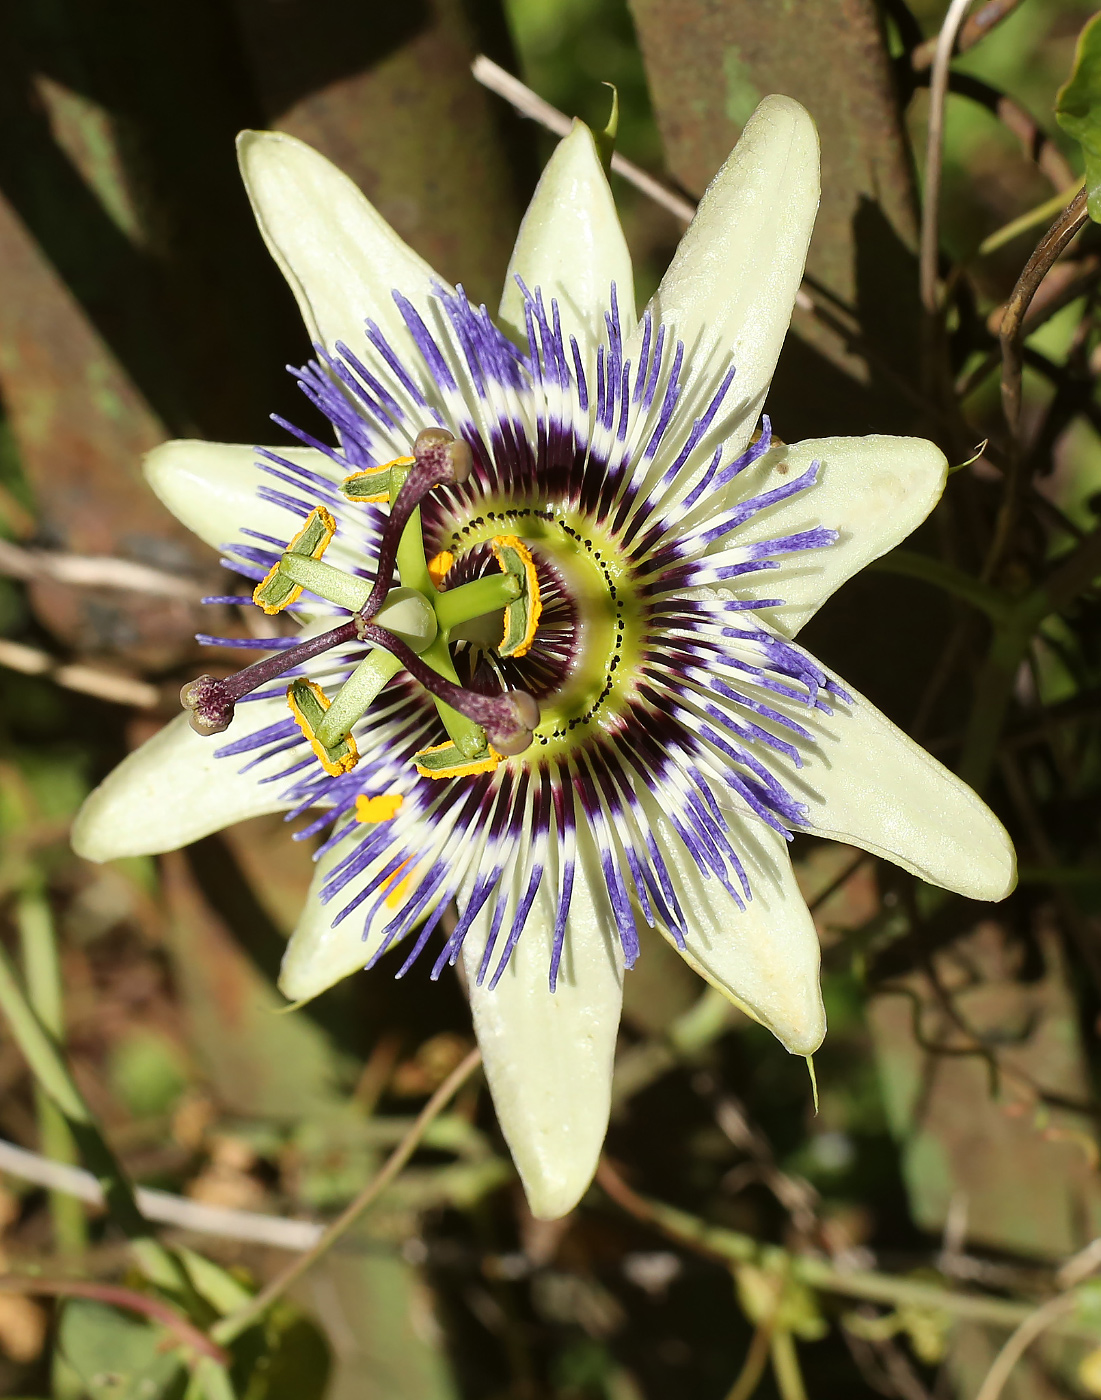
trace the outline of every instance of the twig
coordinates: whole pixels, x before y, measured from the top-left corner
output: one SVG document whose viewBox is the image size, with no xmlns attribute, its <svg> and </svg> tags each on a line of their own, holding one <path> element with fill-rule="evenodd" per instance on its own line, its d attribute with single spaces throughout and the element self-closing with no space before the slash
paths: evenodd
<svg viewBox="0 0 1101 1400">
<path fill-rule="evenodd" d="M 135 678 L 119 675 L 88 666 L 60 662 L 42 650 L 6 639 L 0 639 L 0 666 L 25 674 L 46 676 L 61 687 L 111 702 L 143 709 L 157 708 L 161 694 L 155 686 Z"/>
<path fill-rule="evenodd" d="M 984 38 L 992 29 L 1017 7 L 1021 0 L 990 0 L 962 25 L 953 52 L 962 53 Z M 911 65 L 915 72 L 924 71 L 933 63 L 938 39 L 934 37 L 917 46 L 911 53 Z"/>
<path fill-rule="evenodd" d="M 3 1275 L 0 1279 L 0 1292 L 47 1296 L 87 1298 L 138 1313 L 160 1323 L 173 1333 L 178 1343 L 222 1366 L 229 1365 L 229 1355 L 197 1327 L 163 1300 L 120 1285 L 71 1279 L 51 1279 Z"/>
<path fill-rule="evenodd" d="M 948 70 L 956 37 L 971 0 L 952 0 L 935 44 L 930 85 L 930 97 L 919 262 L 921 298 L 928 315 L 935 315 L 938 309 L 939 206 L 942 160 L 944 113 L 948 82 Z"/>
<path fill-rule="evenodd" d="M 1064 1290 L 1076 1286 L 1101 1267 L 1101 1238 L 1095 1238 L 1081 1250 L 1063 1263 L 1056 1274 L 1057 1287 Z"/>
<path fill-rule="evenodd" d="M 296 1251 L 304 1251 L 314 1246 L 323 1235 L 323 1227 L 315 1223 L 208 1205 L 167 1192 L 137 1187 L 134 1193 L 140 1210 L 147 1220 L 190 1231 Z M 56 1192 L 62 1192 L 94 1206 L 103 1206 L 103 1189 L 91 1173 L 47 1158 L 0 1139 L 0 1171 Z"/>
<path fill-rule="evenodd" d="M 110 556 L 88 556 L 24 548 L 0 539 L 0 574 L 25 580 L 46 579 L 82 587 L 102 587 L 198 602 L 204 591 L 198 582 L 135 562 Z"/>
<path fill-rule="evenodd" d="M 1078 259 L 1065 259 L 1052 266 L 1038 286 L 1022 322 L 1020 336 L 1022 342 L 1037 328 L 1096 284 L 1101 270 L 1101 258 L 1094 253 Z M 996 307 L 987 317 L 987 328 L 995 336 L 1000 335 L 1008 304 Z M 1057 373 L 1063 370 L 1062 366 L 1054 367 Z M 998 351 L 995 362 L 1001 357 Z"/>
<path fill-rule="evenodd" d="M 1030 1345 L 1050 1326 L 1075 1307 L 1078 1299 L 1072 1292 L 1053 1298 L 1029 1314 L 1007 1340 L 991 1366 L 974 1400 L 998 1400 L 1012 1371 Z"/>
<path fill-rule="evenodd" d="M 506 100 L 521 114 L 534 120 L 561 137 L 568 135 L 573 125 L 571 119 L 543 99 L 518 79 L 483 54 L 476 57 L 472 65 L 472 72 L 477 81 Z M 668 188 L 634 163 L 614 152 L 611 158 L 612 170 L 687 225 L 694 217 L 696 205 Z"/>
<path fill-rule="evenodd" d="M 1005 307 L 999 332 L 1002 354 L 1002 397 L 1004 414 L 1011 433 L 1016 437 L 1020 424 L 1022 359 L 1021 350 L 1024 317 L 1044 278 L 1057 259 L 1088 220 L 1085 189 L 1079 192 L 1046 233 L 1027 262 Z"/>
<path fill-rule="evenodd" d="M 228 1344 L 257 1319 L 329 1250 L 346 1231 L 377 1199 L 410 1159 L 430 1125 L 482 1062 L 480 1052 L 476 1047 L 463 1060 L 435 1092 L 383 1167 L 336 1219 L 328 1226 L 315 1244 L 274 1278 L 250 1301 L 223 1319 L 210 1331 L 213 1340 Z"/>
</svg>

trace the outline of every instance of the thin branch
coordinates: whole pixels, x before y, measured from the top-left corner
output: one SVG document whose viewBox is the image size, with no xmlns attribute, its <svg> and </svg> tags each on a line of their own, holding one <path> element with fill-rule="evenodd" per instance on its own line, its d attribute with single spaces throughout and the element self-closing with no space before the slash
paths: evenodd
<svg viewBox="0 0 1101 1400">
<path fill-rule="evenodd" d="M 25 580 L 48 579 L 80 587 L 101 587 L 197 602 L 205 592 L 200 584 L 192 580 L 131 561 L 109 556 L 88 556 L 24 548 L 0 539 L 0 574 Z"/>
<path fill-rule="evenodd" d="M 574 124 L 570 118 L 540 97 L 522 82 L 483 54 L 476 57 L 472 65 L 472 72 L 477 81 L 509 102 L 521 115 L 531 118 L 561 137 L 568 135 Z M 611 168 L 625 180 L 687 225 L 694 217 L 695 205 L 651 176 L 640 167 L 617 153 L 612 153 Z"/>
<path fill-rule="evenodd" d="M 948 71 L 956 36 L 972 0 L 952 0 L 936 41 L 932 66 L 919 261 L 921 300 L 930 316 L 938 312 L 939 203 L 942 166 L 944 113 L 948 82 Z"/>
<path fill-rule="evenodd" d="M 1030 1313 L 1007 1340 L 989 1370 L 974 1400 L 998 1400 L 1012 1371 L 1030 1345 L 1046 1330 L 1074 1308 L 1078 1300 L 1072 1292 L 1051 1299 Z"/>
<path fill-rule="evenodd" d="M 434 1093 L 384 1166 L 335 1220 L 328 1226 L 315 1244 L 283 1270 L 244 1306 L 227 1316 L 212 1329 L 211 1338 L 221 1343 L 230 1343 L 255 1321 L 327 1252 L 359 1217 L 373 1204 L 411 1158 L 431 1124 L 482 1062 L 480 1052 L 476 1047 L 463 1060 Z"/>
<path fill-rule="evenodd" d="M 315 1223 L 208 1205 L 167 1192 L 137 1187 L 135 1195 L 139 1208 L 147 1220 L 189 1231 L 295 1251 L 304 1251 L 316 1245 L 323 1233 L 323 1227 Z M 102 1206 L 104 1198 L 100 1184 L 90 1172 L 54 1161 L 0 1139 L 0 1171 L 56 1192 L 62 1192 L 94 1206 Z"/>
<path fill-rule="evenodd" d="M 161 1324 L 173 1334 L 178 1344 L 222 1366 L 229 1365 L 229 1355 L 184 1316 L 162 1300 L 127 1287 L 106 1283 L 68 1279 L 31 1278 L 11 1274 L 0 1276 L 0 1292 L 44 1296 L 87 1298 L 137 1313 Z"/>
<path fill-rule="evenodd" d="M 1068 258 L 1058 262 L 1050 268 L 1035 291 L 1022 322 L 1019 338 L 1022 342 L 1037 328 L 1096 284 L 1101 273 L 1101 255 L 1090 254 L 1080 258 Z M 992 335 L 1000 336 L 1008 304 L 997 306 L 989 315 L 986 324 Z"/>
<path fill-rule="evenodd" d="M 1047 273 L 1088 220 L 1086 191 L 1082 190 L 1067 207 L 1043 237 L 1026 264 L 1006 305 L 999 332 L 1002 356 L 1002 378 L 1001 387 L 1003 410 L 1014 446 L 1007 475 L 1005 491 L 995 526 L 994 534 L 982 573 L 983 580 L 988 581 L 995 575 L 1013 533 L 1022 498 L 1027 486 L 1027 475 L 1019 441 L 1022 394 L 1024 320 L 1030 306 Z"/>
<path fill-rule="evenodd" d="M 135 678 L 116 674 L 85 665 L 62 663 L 42 650 L 5 639 L 0 639 L 0 666 L 25 674 L 46 676 L 61 687 L 111 702 L 142 709 L 154 709 L 159 705 L 161 696 L 157 687 Z"/>
<path fill-rule="evenodd" d="M 1020 4 L 1022 0 L 989 0 L 978 11 L 965 22 L 959 32 L 954 48 L 954 53 L 962 53 L 975 45 Z M 937 38 L 933 37 L 914 48 L 910 56 L 911 65 L 915 72 L 920 72 L 932 66 L 937 45 Z"/>
</svg>

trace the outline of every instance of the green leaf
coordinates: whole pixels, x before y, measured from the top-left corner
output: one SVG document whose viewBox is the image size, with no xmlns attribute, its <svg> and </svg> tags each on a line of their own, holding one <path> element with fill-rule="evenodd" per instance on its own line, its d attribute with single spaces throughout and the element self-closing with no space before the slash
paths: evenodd
<svg viewBox="0 0 1101 1400">
<path fill-rule="evenodd" d="M 269 1353 L 255 1369 L 243 1394 L 243 1400 L 321 1400 L 327 1390 L 331 1368 L 331 1357 L 328 1344 L 316 1324 L 291 1306 L 276 1309 L 267 1329 Z"/>
<path fill-rule="evenodd" d="M 1057 94 L 1056 117 L 1061 127 L 1082 146 L 1085 162 L 1088 213 L 1094 221 L 1101 222 L 1101 14 L 1097 14 L 1087 23 L 1079 36 L 1074 65 L 1070 78 Z"/>
<path fill-rule="evenodd" d="M 58 1347 L 86 1390 L 89 1400 L 178 1400 L 186 1387 L 187 1375 L 179 1355 L 165 1349 L 171 1338 L 165 1329 L 151 1325 L 95 1301 L 79 1299 L 65 1303 L 58 1335 Z"/>
</svg>

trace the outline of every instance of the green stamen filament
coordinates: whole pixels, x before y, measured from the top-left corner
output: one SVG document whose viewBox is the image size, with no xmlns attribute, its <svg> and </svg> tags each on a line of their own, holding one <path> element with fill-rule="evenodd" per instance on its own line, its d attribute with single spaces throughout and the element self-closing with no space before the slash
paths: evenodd
<svg viewBox="0 0 1101 1400">
<path fill-rule="evenodd" d="M 502 573 L 488 576 L 440 594 L 436 600 L 435 611 L 441 629 L 448 630 L 460 624 L 502 609 L 520 597 L 524 587 L 517 576 Z"/>
<path fill-rule="evenodd" d="M 324 746 L 333 747 L 347 735 L 377 697 L 387 683 L 401 668 L 401 664 L 394 656 L 380 648 L 372 652 L 354 671 L 335 696 L 332 703 L 317 727 L 317 738 Z"/>
<path fill-rule="evenodd" d="M 357 612 L 365 603 L 372 587 L 370 582 L 346 573 L 340 569 L 324 562 L 299 555 L 287 553 L 282 558 L 279 567 L 280 573 L 314 594 L 351 612 Z"/>
</svg>

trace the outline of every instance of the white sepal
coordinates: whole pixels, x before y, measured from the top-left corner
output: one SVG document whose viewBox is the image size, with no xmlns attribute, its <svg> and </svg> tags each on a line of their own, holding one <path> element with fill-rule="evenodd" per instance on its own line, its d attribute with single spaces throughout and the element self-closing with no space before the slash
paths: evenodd
<svg viewBox="0 0 1101 1400">
<path fill-rule="evenodd" d="M 146 479 L 160 501 L 189 529 L 211 547 L 240 542 L 257 543 L 242 532 L 247 528 L 283 541 L 290 540 L 302 526 L 302 517 L 273 502 L 258 497 L 258 488 L 271 480 L 258 469 L 256 449 L 246 445 L 219 444 L 197 440 L 177 440 L 163 443 L 145 456 L 143 468 Z M 313 448 L 278 447 L 272 451 L 335 482 L 341 475 L 329 458 Z"/>
<path fill-rule="evenodd" d="M 312 340 L 319 340 L 331 351 L 339 339 L 369 363 L 374 355 L 364 337 L 364 320 L 373 318 L 402 362 L 417 363 L 412 340 L 393 300 L 392 291 L 399 290 L 423 312 L 432 285 L 444 285 L 424 260 L 411 250 L 346 175 L 313 148 L 291 136 L 277 132 L 245 131 L 238 138 L 239 165 L 262 236 L 294 293 Z"/>
<path fill-rule="evenodd" d="M 636 323 L 632 264 L 611 192 L 591 131 L 577 120 L 571 132 L 558 145 L 542 175 L 523 220 L 508 268 L 499 314 L 500 323 L 520 345 L 526 342 L 524 298 L 515 278 L 519 277 L 532 293 L 540 287 L 549 315 L 552 297 L 558 303 L 567 353 L 571 334 L 576 336 L 587 366 L 593 359 L 597 344 L 607 338 L 604 317 L 608 309 L 610 286 L 615 283 L 624 337 L 630 334 Z"/>
<path fill-rule="evenodd" d="M 655 321 L 665 321 L 673 337 L 683 341 L 690 374 L 669 433 L 670 441 L 681 440 L 716 390 L 729 365 L 735 369 L 735 378 L 703 447 L 726 440 L 730 453 L 741 450 L 758 418 L 789 323 L 819 201 L 819 155 L 817 133 L 809 114 L 794 99 L 776 95 L 765 98 L 750 118 L 736 147 L 710 184 L 650 305 Z M 625 348 L 626 357 L 638 363 L 642 332 L 638 331 Z"/>
<path fill-rule="evenodd" d="M 74 823 L 70 842 L 78 855 L 93 861 L 159 853 L 176 849 L 233 823 L 259 815 L 287 809 L 289 804 L 280 797 L 284 783 L 260 784 L 267 771 L 263 765 L 243 774 L 239 771 L 256 753 L 216 758 L 216 749 L 288 717 L 287 703 L 281 697 L 239 704 L 231 727 L 222 735 L 202 737 L 191 729 L 186 715 L 179 715 L 120 763 L 87 798 Z"/>
<path fill-rule="evenodd" d="M 817 744 L 798 743 L 804 766 L 796 771 L 787 756 L 775 754 L 774 769 L 791 794 L 808 805 L 808 828 L 813 834 L 852 844 L 882 856 L 928 882 L 977 900 L 998 901 L 1010 893 L 1016 884 L 1015 852 L 1005 828 L 973 790 L 908 737 L 861 695 L 846 686 L 851 705 L 829 697 L 832 717 L 816 712 L 795 717 L 816 736 Z"/>
<path fill-rule="evenodd" d="M 729 540 L 735 547 L 822 527 L 838 530 L 839 538 L 830 546 L 776 556 L 779 568 L 747 576 L 738 586 L 737 597 L 783 599 L 783 606 L 768 613 L 769 622 L 785 635 L 792 638 L 835 590 L 869 563 L 891 550 L 921 524 L 940 498 L 946 478 L 947 462 L 939 448 L 922 438 L 879 436 L 825 438 L 776 447 L 737 477 L 730 488 L 730 504 L 769 492 L 803 475 L 816 460 L 820 465 L 814 484 L 750 518 Z"/>
<path fill-rule="evenodd" d="M 578 864 L 556 992 L 549 992 L 548 977 L 557 902 L 544 883 L 505 972 L 494 989 L 476 982 L 493 910 L 492 902 L 476 919 L 463 948 L 474 1023 L 497 1116 L 521 1178 L 533 1215 L 544 1220 L 562 1216 L 574 1207 L 590 1183 L 598 1161 L 610 1114 L 612 1067 L 622 1003 L 622 956 L 608 917 L 599 869 L 582 869 L 593 860 L 589 834 L 579 831 L 579 850 L 589 853 Z M 496 945 L 501 947 L 510 925 L 507 915 Z"/>
<path fill-rule="evenodd" d="M 826 1027 L 819 982 L 820 946 L 815 926 L 796 882 L 785 838 L 757 819 L 734 811 L 725 812 L 733 846 L 743 864 L 752 893 L 743 910 L 714 874 L 706 879 L 670 823 L 655 810 L 651 812 L 652 828 L 675 886 L 687 928 L 682 957 L 703 977 L 749 1015 L 772 1031 L 792 1054 L 812 1055 L 823 1039 Z"/>
</svg>

